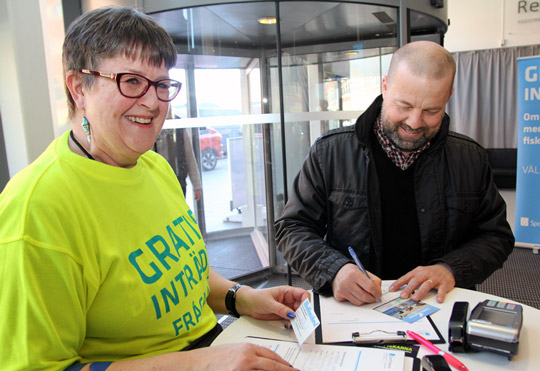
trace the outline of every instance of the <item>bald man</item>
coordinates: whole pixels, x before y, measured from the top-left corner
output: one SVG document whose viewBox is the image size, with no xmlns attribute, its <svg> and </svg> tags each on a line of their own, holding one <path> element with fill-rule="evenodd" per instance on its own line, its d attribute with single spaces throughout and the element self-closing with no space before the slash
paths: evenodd
<svg viewBox="0 0 540 371">
<path fill-rule="evenodd" d="M 393 55 L 388 74 L 382 81 L 382 93 L 357 120 L 355 125 L 330 131 L 316 141 L 294 181 L 289 200 L 275 225 L 278 248 L 291 266 L 321 294 L 332 295 L 339 301 L 348 301 L 356 305 L 373 302 L 381 297 L 381 279 L 394 280 L 391 291 L 404 287 L 400 297 L 419 300 L 431 290 L 437 290 L 437 302 L 443 302 L 446 294 L 456 286 L 472 289 L 501 267 L 513 249 L 514 238 L 506 217 L 506 206 L 494 183 L 486 151 L 471 138 L 449 131 L 450 118 L 445 112 L 445 107 L 453 92 L 453 83 L 456 67 L 453 57 L 442 47 L 432 42 L 421 41 L 406 44 Z M 350 245 L 370 274 L 371 280 L 358 269 L 348 251 Z"/>
</svg>

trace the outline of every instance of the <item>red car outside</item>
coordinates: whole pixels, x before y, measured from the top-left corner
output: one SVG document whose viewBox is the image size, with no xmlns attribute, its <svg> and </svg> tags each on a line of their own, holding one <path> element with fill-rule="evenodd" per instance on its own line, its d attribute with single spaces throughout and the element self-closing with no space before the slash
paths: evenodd
<svg viewBox="0 0 540 371">
<path fill-rule="evenodd" d="M 212 128 L 208 127 L 200 127 L 199 130 L 199 139 L 201 155 L 201 163 L 203 170 L 207 171 L 212 170 L 216 167 L 217 160 L 222 157 L 222 135 L 216 130 Z"/>
</svg>

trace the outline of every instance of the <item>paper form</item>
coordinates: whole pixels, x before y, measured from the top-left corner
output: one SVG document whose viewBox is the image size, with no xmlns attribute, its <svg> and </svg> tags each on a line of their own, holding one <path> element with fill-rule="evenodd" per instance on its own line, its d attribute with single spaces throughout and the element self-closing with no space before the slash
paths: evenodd
<svg viewBox="0 0 540 371">
<path fill-rule="evenodd" d="M 271 349 L 296 368 L 303 370 L 340 371 L 368 370 L 373 371 L 403 371 L 405 359 L 405 353 L 401 351 L 375 348 L 351 347 L 327 345 L 305 344 L 300 346 L 298 343 L 258 338 L 246 337 L 246 340 L 257 345 Z"/>
<path fill-rule="evenodd" d="M 319 295 L 320 317 L 322 336 L 322 343 L 348 342 L 352 341 L 352 332 L 367 333 L 374 331 L 381 331 L 394 332 L 398 330 L 404 331 L 409 330 L 413 331 L 432 341 L 442 340 L 427 317 L 425 317 L 412 323 L 408 323 L 399 319 L 388 316 L 373 309 L 382 303 L 376 303 L 364 305 L 359 307 L 347 302 L 338 302 L 332 297 L 324 297 Z M 388 288 L 392 282 L 384 281 L 383 288 L 382 304 L 399 297 L 400 292 L 389 292 Z"/>
</svg>

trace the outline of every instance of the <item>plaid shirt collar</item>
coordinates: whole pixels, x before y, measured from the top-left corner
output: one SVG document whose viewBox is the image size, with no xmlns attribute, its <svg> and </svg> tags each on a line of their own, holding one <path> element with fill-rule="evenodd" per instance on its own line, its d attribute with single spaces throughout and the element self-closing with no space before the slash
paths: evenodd
<svg viewBox="0 0 540 371">
<path fill-rule="evenodd" d="M 380 113 L 374 126 L 374 131 L 379 142 L 387 155 L 395 165 L 404 171 L 408 169 L 420 155 L 424 151 L 430 146 L 430 142 L 428 142 L 423 146 L 407 155 L 403 154 L 390 140 L 385 134 L 383 129 L 381 116 Z"/>
</svg>

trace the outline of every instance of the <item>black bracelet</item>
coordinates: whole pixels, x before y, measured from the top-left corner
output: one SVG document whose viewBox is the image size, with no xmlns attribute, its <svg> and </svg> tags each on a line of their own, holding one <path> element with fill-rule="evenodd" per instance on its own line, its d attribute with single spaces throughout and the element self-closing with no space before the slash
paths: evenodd
<svg viewBox="0 0 540 371">
<path fill-rule="evenodd" d="M 237 284 L 236 285 L 229 289 L 226 295 L 225 300 L 225 305 L 229 315 L 239 318 L 240 316 L 236 309 L 236 293 L 240 288 L 245 286 L 246 285 Z"/>
</svg>

